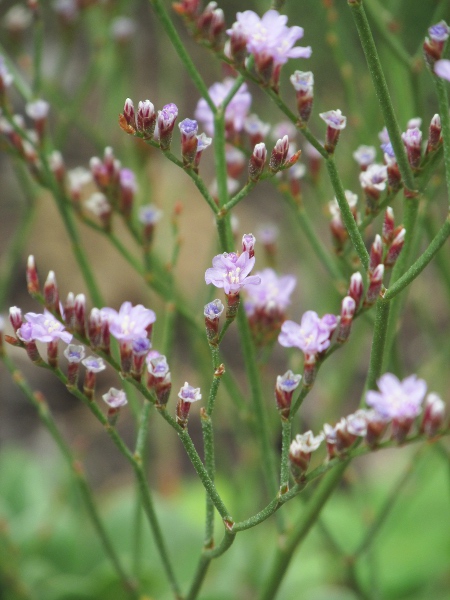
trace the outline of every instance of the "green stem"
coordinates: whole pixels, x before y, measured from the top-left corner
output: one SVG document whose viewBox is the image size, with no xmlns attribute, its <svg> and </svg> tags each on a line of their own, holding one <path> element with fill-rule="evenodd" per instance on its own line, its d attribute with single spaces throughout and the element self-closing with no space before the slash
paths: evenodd
<svg viewBox="0 0 450 600">
<path fill-rule="evenodd" d="M 413 281 L 425 268 L 429 264 L 433 258 L 442 247 L 450 235 L 450 217 L 447 217 L 446 221 L 425 251 L 414 263 L 385 293 L 383 299 L 385 301 L 391 300 Z"/>
<path fill-rule="evenodd" d="M 204 459 L 206 469 L 212 482 L 214 482 L 215 476 L 215 464 L 214 435 L 212 421 L 212 416 L 221 379 L 221 375 L 217 372 L 220 360 L 218 348 L 211 346 L 212 364 L 214 373 L 206 409 L 203 413 L 201 418 L 204 448 Z M 209 495 L 206 495 L 206 516 L 204 546 L 206 548 L 212 548 L 214 541 L 214 506 Z"/>
<path fill-rule="evenodd" d="M 207 88 L 200 74 L 186 50 L 183 43 L 176 30 L 161 0 L 149 0 L 163 28 L 168 36 L 189 76 L 201 95 L 206 101 L 213 113 L 216 113 L 216 108 L 210 96 Z"/>
<path fill-rule="evenodd" d="M 228 201 L 227 174 L 225 148 L 225 112 L 221 106 L 214 116 L 214 145 L 215 167 L 216 172 L 219 206 L 223 207 Z"/>
<path fill-rule="evenodd" d="M 275 558 L 266 581 L 264 585 L 260 596 L 260 600 L 273 600 L 276 594 L 288 568 L 293 555 L 297 547 L 301 543 L 317 520 L 325 504 L 341 480 L 343 474 L 350 461 L 346 460 L 341 464 L 331 473 L 321 481 L 315 492 L 311 497 L 306 505 L 302 514 L 287 538 L 276 551 Z"/>
<path fill-rule="evenodd" d="M 403 248 L 396 262 L 392 271 L 391 281 L 392 287 L 406 271 L 409 263 L 412 245 L 414 238 L 415 227 L 417 218 L 419 203 L 418 198 L 405 198 L 404 203 L 404 226 L 406 230 L 405 241 Z M 387 359 L 390 355 L 393 347 L 395 337 L 397 333 L 398 324 L 402 303 L 402 297 L 399 296 L 392 301 L 388 320 L 387 331 L 385 346 L 386 353 L 383 365 L 383 370 L 387 369 Z"/>
<path fill-rule="evenodd" d="M 372 79 L 375 90 L 386 125 L 402 178 L 407 188 L 412 191 L 416 188 L 413 175 L 406 153 L 388 89 L 368 20 L 361 0 L 353 0 L 349 5 L 360 39 L 361 43 Z"/>
<path fill-rule="evenodd" d="M 247 183 L 236 195 L 223 205 L 220 211 L 220 215 L 224 215 L 227 213 L 246 197 L 247 197 L 251 190 L 255 187 L 257 182 L 252 181 L 248 181 Z"/>
<path fill-rule="evenodd" d="M 1 359 L 10 373 L 14 382 L 21 390 L 38 412 L 39 417 L 61 452 L 79 489 L 89 517 L 106 553 L 114 567 L 125 588 L 132 598 L 137 598 L 136 586 L 126 573 L 118 557 L 99 515 L 96 504 L 80 463 L 76 461 L 70 448 L 62 436 L 53 418 L 43 397 L 34 393 L 22 374 L 15 366 L 12 360 L 5 354 L 0 354 Z"/>
<path fill-rule="evenodd" d="M 281 423 L 282 425 L 282 444 L 281 457 L 280 480 L 280 493 L 281 495 L 287 492 L 289 488 L 289 477 L 290 473 L 289 468 L 289 449 L 291 441 L 292 429 L 292 422 L 289 418 L 289 420 L 282 419 Z"/>
<path fill-rule="evenodd" d="M 327 160 L 326 163 L 330 179 L 339 207 L 344 224 L 363 267 L 367 271 L 369 264 L 369 256 L 357 224 L 346 199 L 345 192 L 336 167 L 334 156 L 330 155 Z"/>
<path fill-rule="evenodd" d="M 376 310 L 375 323 L 372 341 L 372 345 L 368 373 L 366 383 L 366 389 L 375 389 L 377 380 L 382 373 L 382 369 L 389 316 L 390 304 L 379 298 L 376 305 Z"/>
<path fill-rule="evenodd" d="M 434 81 L 439 103 L 439 113 L 441 121 L 443 143 L 444 147 L 444 160 L 447 188 L 447 194 L 450 202 L 450 125 L 449 104 L 446 87 L 446 84 L 444 80 L 436 76 L 433 76 Z"/>
<path fill-rule="evenodd" d="M 202 554 L 195 573 L 194 578 L 188 593 L 185 598 L 185 600 L 195 600 L 197 597 L 207 572 L 209 566 L 212 559 L 217 558 L 227 551 L 234 541 L 235 539 L 235 534 L 225 531 L 224 537 L 221 543 L 217 548 L 210 550 L 205 550 Z"/>
</svg>

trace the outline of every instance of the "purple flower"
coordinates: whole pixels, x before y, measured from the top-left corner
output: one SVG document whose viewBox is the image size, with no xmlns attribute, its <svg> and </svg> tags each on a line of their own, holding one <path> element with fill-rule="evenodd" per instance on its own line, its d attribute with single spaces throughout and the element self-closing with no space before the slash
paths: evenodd
<svg viewBox="0 0 450 600">
<path fill-rule="evenodd" d="M 154 312 L 140 304 L 133 307 L 130 301 L 123 303 L 118 312 L 111 308 L 103 308 L 101 311 L 101 317 L 109 320 L 110 326 L 110 333 L 118 340 L 131 342 L 140 338 L 147 337 L 147 328 L 156 321 L 156 316 Z"/>
<path fill-rule="evenodd" d="M 290 321 L 285 321 L 282 326 L 278 340 L 281 345 L 285 347 L 297 347 L 304 352 L 305 355 L 314 355 L 325 350 L 329 347 L 331 335 L 337 324 L 337 318 L 333 315 L 326 315 L 320 319 L 315 311 L 306 311 L 303 316 L 300 324 Z"/>
<path fill-rule="evenodd" d="M 195 136 L 197 134 L 198 130 L 198 126 L 197 121 L 186 118 L 181 122 L 180 122 L 178 126 L 183 136 L 187 138 L 191 138 Z"/>
<path fill-rule="evenodd" d="M 86 369 L 92 373 L 98 373 L 106 369 L 106 366 L 102 358 L 98 357 L 94 355 L 92 355 L 82 360 L 82 364 L 84 365 Z"/>
<path fill-rule="evenodd" d="M 51 313 L 45 310 L 43 314 L 31 313 L 26 313 L 24 316 L 26 322 L 18 329 L 17 334 L 20 339 L 25 342 L 34 341 L 47 342 L 53 342 L 60 339 L 69 344 L 73 336 L 70 332 L 65 331 L 64 325 L 57 320 Z"/>
<path fill-rule="evenodd" d="M 387 169 L 385 165 L 373 164 L 368 167 L 366 171 L 360 173 L 359 177 L 361 185 L 363 189 L 374 189 L 378 191 L 382 191 L 386 188 L 387 173 Z"/>
<path fill-rule="evenodd" d="M 434 70 L 435 74 L 439 77 L 447 80 L 450 81 L 450 60 L 446 59 L 441 59 L 436 62 L 434 66 Z"/>
<path fill-rule="evenodd" d="M 270 56 L 273 60 L 274 66 L 285 64 L 289 58 L 309 58 L 312 52 L 310 47 L 293 47 L 298 40 L 303 37 L 304 32 L 303 28 L 297 26 L 287 27 L 287 16 L 281 15 L 275 10 L 268 10 L 261 19 L 255 12 L 248 10 L 246 11 L 237 13 L 237 22 L 241 32 L 246 39 L 247 47 L 247 51 L 255 55 L 256 61 L 260 60 L 263 55 L 265 57 Z M 231 35 L 234 30 L 231 29 L 226 32 Z"/>
<path fill-rule="evenodd" d="M 384 419 L 396 420 L 401 421 L 414 419 L 421 411 L 421 405 L 425 395 L 427 386 L 425 381 L 413 375 L 400 382 L 394 374 L 385 373 L 377 382 L 380 392 L 369 390 L 366 396 L 366 403 L 370 406 Z"/>
<path fill-rule="evenodd" d="M 215 320 L 219 319 L 224 310 L 224 304 L 218 299 L 216 299 L 204 306 L 204 315 L 206 319 L 211 320 Z"/>
<path fill-rule="evenodd" d="M 140 207 L 139 209 L 138 218 L 140 222 L 144 225 L 155 225 L 161 218 L 163 214 L 161 210 L 157 208 L 155 204 L 149 204 Z"/>
<path fill-rule="evenodd" d="M 69 363 L 73 363 L 77 364 L 84 358 L 85 354 L 85 349 L 83 345 L 69 344 L 64 351 L 64 355 Z"/>
<path fill-rule="evenodd" d="M 376 155 L 376 150 L 374 146 L 360 145 L 357 149 L 353 154 L 353 157 L 358 164 L 362 167 L 367 167 L 374 162 Z"/>
<path fill-rule="evenodd" d="M 324 120 L 328 127 L 338 130 L 342 130 L 346 127 L 347 117 L 343 116 L 341 110 L 337 109 L 338 110 L 331 110 L 318 115 Z"/>
<path fill-rule="evenodd" d="M 126 394 L 123 390 L 119 390 L 115 388 L 111 387 L 107 393 L 102 396 L 103 400 L 112 408 L 116 409 L 126 405 L 128 403 Z"/>
<path fill-rule="evenodd" d="M 446 22 L 442 20 L 438 23 L 432 26 L 428 29 L 428 33 L 432 41 L 437 42 L 445 42 L 448 38 L 450 33 L 450 29 Z"/>
<path fill-rule="evenodd" d="M 296 278 L 291 275 L 278 276 L 273 269 L 267 268 L 262 271 L 254 274 L 259 277 L 261 282 L 259 286 L 255 287 L 250 287 L 246 289 L 246 294 L 245 309 L 248 315 L 252 315 L 258 310 L 263 310 L 266 312 L 284 312 L 290 303 L 290 297 L 296 285 Z"/>
<path fill-rule="evenodd" d="M 227 130 L 240 131 L 243 129 L 245 120 L 248 114 L 252 100 L 250 93 L 247 90 L 246 84 L 242 84 L 228 105 L 225 111 L 225 121 Z M 198 103 L 195 112 L 195 116 L 203 125 L 208 135 L 212 136 L 214 133 L 214 117 L 212 112 L 205 99 L 201 98 Z M 232 78 L 228 78 L 221 82 L 217 82 L 210 87 L 208 91 L 212 101 L 215 106 L 219 107 L 228 94 L 235 82 Z"/>
<path fill-rule="evenodd" d="M 195 388 L 187 383 L 186 381 L 184 385 L 180 390 L 178 396 L 183 402 L 192 403 L 201 400 L 202 396 L 200 392 L 200 388 Z"/>
<path fill-rule="evenodd" d="M 148 371 L 153 377 L 160 378 L 165 378 L 170 370 L 167 361 L 166 357 L 164 355 L 160 355 L 151 358 L 150 360 L 147 360 L 147 365 Z"/>
<path fill-rule="evenodd" d="M 253 268 L 255 262 L 255 258 L 250 258 L 248 252 L 244 252 L 239 256 L 235 253 L 225 253 L 215 256 L 212 261 L 213 267 L 206 270 L 205 275 L 205 280 L 207 284 L 212 284 L 219 288 L 223 288 L 227 295 L 234 295 L 238 294 L 242 287 L 251 284 L 251 285 L 260 284 L 261 280 L 259 276 L 248 276 Z"/>
</svg>

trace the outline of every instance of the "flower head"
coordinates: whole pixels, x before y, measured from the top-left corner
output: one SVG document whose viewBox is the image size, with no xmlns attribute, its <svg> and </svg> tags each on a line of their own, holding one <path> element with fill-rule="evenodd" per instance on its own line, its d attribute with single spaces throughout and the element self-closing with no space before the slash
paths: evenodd
<svg viewBox="0 0 450 600">
<path fill-rule="evenodd" d="M 300 324 L 290 321 L 285 321 L 282 326 L 278 340 L 281 345 L 287 347 L 297 347 L 303 351 L 305 355 L 314 355 L 327 349 L 330 344 L 330 338 L 337 324 L 337 318 L 333 315 L 326 315 L 320 319 L 316 312 L 312 311 L 306 311 L 303 316 Z"/>
<path fill-rule="evenodd" d="M 44 314 L 28 313 L 24 315 L 25 321 L 17 331 L 18 336 L 23 342 L 38 341 L 46 343 L 53 342 L 59 339 L 69 344 L 72 338 L 72 334 L 66 331 L 64 325 L 57 320 L 51 313 L 45 310 Z"/>
<path fill-rule="evenodd" d="M 154 225 L 162 218 L 163 212 L 153 204 L 150 204 L 139 207 L 138 217 L 139 221 L 145 226 L 150 225 Z"/>
<path fill-rule="evenodd" d="M 375 161 L 376 154 L 376 150 L 374 146 L 360 145 L 357 149 L 353 154 L 353 157 L 358 164 L 359 164 L 361 168 L 366 168 Z"/>
<path fill-rule="evenodd" d="M 259 276 L 248 276 L 253 268 L 255 262 L 255 258 L 250 258 L 248 252 L 244 252 L 240 255 L 233 253 L 225 253 L 215 256 L 212 261 L 213 267 L 207 269 L 205 275 L 205 280 L 207 284 L 212 284 L 219 288 L 223 288 L 227 295 L 237 295 L 243 286 L 259 284 L 261 280 Z"/>
<path fill-rule="evenodd" d="M 84 365 L 86 369 L 92 373 L 98 373 L 106 369 L 106 366 L 103 359 L 94 355 L 92 355 L 82 360 L 82 364 Z"/>
<path fill-rule="evenodd" d="M 379 392 L 371 390 L 367 392 L 366 399 L 367 404 L 373 408 L 382 418 L 394 420 L 407 420 L 414 419 L 421 411 L 421 405 L 425 395 L 427 386 L 424 380 L 418 379 L 415 374 L 401 381 L 394 374 L 386 373 L 377 381 Z"/>
<path fill-rule="evenodd" d="M 327 125 L 329 127 L 336 130 L 342 130 L 346 127 L 347 117 L 343 116 L 341 110 L 337 109 L 338 110 L 332 110 L 318 114 Z"/>
<path fill-rule="evenodd" d="M 178 396 L 183 402 L 192 403 L 201 400 L 202 396 L 199 388 L 195 388 L 187 383 L 186 381 L 184 385 L 180 390 Z"/>
<path fill-rule="evenodd" d="M 242 84 L 233 98 L 226 107 L 225 114 L 226 129 L 238 132 L 242 130 L 249 111 L 252 99 L 250 93 L 248 92 L 246 84 Z M 214 133 L 214 117 L 212 112 L 205 99 L 201 98 L 198 103 L 195 112 L 195 116 L 203 125 L 208 135 L 212 136 Z M 235 82 L 232 78 L 227 78 L 222 82 L 217 82 L 210 87 L 208 91 L 211 99 L 215 106 L 219 107 L 233 86 Z"/>
<path fill-rule="evenodd" d="M 237 13 L 237 23 L 241 33 L 245 38 L 248 52 L 254 54 L 257 63 L 268 56 L 272 58 L 274 66 L 285 64 L 289 58 L 309 58 L 312 52 L 310 47 L 294 47 L 295 43 L 303 37 L 304 29 L 298 26 L 286 27 L 287 17 L 279 14 L 277 10 L 269 10 L 260 18 L 254 11 L 249 10 Z M 232 36 L 233 28 L 226 32 Z"/>
<path fill-rule="evenodd" d="M 287 307 L 290 303 L 290 297 L 296 285 L 296 278 L 291 275 L 278 276 L 274 270 L 270 268 L 268 268 L 254 274 L 260 278 L 260 285 L 256 287 L 254 286 L 246 288 L 246 294 L 245 309 L 248 315 L 252 315 L 259 310 L 263 310 L 266 312 L 277 312 L 284 313 Z"/>
<path fill-rule="evenodd" d="M 85 356 L 85 349 L 83 345 L 69 344 L 64 351 L 64 355 L 69 363 L 79 363 Z"/>
<path fill-rule="evenodd" d="M 103 308 L 101 311 L 101 316 L 109 321 L 110 327 L 110 333 L 118 340 L 131 342 L 139 338 L 146 337 L 148 327 L 155 322 L 156 316 L 154 312 L 140 304 L 133 307 L 130 301 L 123 303 L 118 312 L 111 308 Z"/>
<path fill-rule="evenodd" d="M 119 390 L 115 388 L 111 387 L 109 391 L 105 394 L 102 397 L 106 404 L 112 408 L 116 409 L 126 405 L 128 402 L 126 394 L 123 390 Z"/>
</svg>

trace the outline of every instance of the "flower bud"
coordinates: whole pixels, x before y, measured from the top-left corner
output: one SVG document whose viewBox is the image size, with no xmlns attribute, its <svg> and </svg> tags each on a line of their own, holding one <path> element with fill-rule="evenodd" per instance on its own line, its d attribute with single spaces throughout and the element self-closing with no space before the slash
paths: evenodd
<svg viewBox="0 0 450 600">
<path fill-rule="evenodd" d="M 197 138 L 197 144 L 195 157 L 193 165 L 193 169 L 197 172 L 199 167 L 200 160 L 204 151 L 210 146 L 212 142 L 212 138 L 209 137 L 204 133 L 196 136 Z"/>
<path fill-rule="evenodd" d="M 249 175 L 250 180 L 256 182 L 260 177 L 264 169 L 265 164 L 267 157 L 267 150 L 265 145 L 262 141 L 261 143 L 255 145 L 252 155 L 250 158 L 248 169 Z"/>
<path fill-rule="evenodd" d="M 342 301 L 341 310 L 341 315 L 340 322 L 338 327 L 337 340 L 338 343 L 342 343 L 346 341 L 350 335 L 351 327 L 353 319 L 356 309 L 356 304 L 354 299 L 350 296 L 346 296 Z"/>
<path fill-rule="evenodd" d="M 170 149 L 173 131 L 178 114 L 178 109 L 176 105 L 171 103 L 164 106 L 162 110 L 158 111 L 158 129 L 160 146 L 163 151 Z"/>
<path fill-rule="evenodd" d="M 379 264 L 369 276 L 369 285 L 364 303 L 364 306 L 370 306 L 375 303 L 378 298 L 382 286 L 385 267 L 381 264 Z"/>
<path fill-rule="evenodd" d="M 226 27 L 223 9 L 217 8 L 212 12 L 212 16 L 209 31 L 209 40 L 214 50 L 221 50 L 224 45 L 224 36 Z"/>
<path fill-rule="evenodd" d="M 197 121 L 189 119 L 185 119 L 179 123 L 179 127 L 181 134 L 181 149 L 183 161 L 185 167 L 190 167 L 193 163 L 196 156 L 198 141 L 197 137 L 198 127 Z"/>
<path fill-rule="evenodd" d="M 366 416 L 367 430 L 365 440 L 370 447 L 375 447 L 378 443 L 380 439 L 383 435 L 387 427 L 389 421 L 381 416 L 379 413 L 374 410 L 366 410 Z"/>
<path fill-rule="evenodd" d="M 28 258 L 27 263 L 26 276 L 28 293 L 31 295 L 39 293 L 40 289 L 38 275 L 35 263 L 34 256 L 30 255 Z"/>
<path fill-rule="evenodd" d="M 133 128 L 137 127 L 136 126 L 136 122 L 135 111 L 133 101 L 129 98 L 127 98 L 125 102 L 123 110 L 123 114 L 125 118 L 126 123 Z"/>
<path fill-rule="evenodd" d="M 143 226 L 143 241 L 144 249 L 148 250 L 152 245 L 154 230 L 156 223 L 161 219 L 162 215 L 162 211 L 152 204 L 148 204 L 150 205 L 140 206 L 138 218 L 140 222 Z"/>
<path fill-rule="evenodd" d="M 74 312 L 75 314 L 75 331 L 79 334 L 84 337 L 85 335 L 86 308 L 86 299 L 84 294 L 78 294 L 75 298 Z"/>
<path fill-rule="evenodd" d="M 88 323 L 88 337 L 93 348 L 96 348 L 100 346 L 101 336 L 101 324 L 102 326 L 101 311 L 97 308 L 92 308 L 89 316 Z"/>
<path fill-rule="evenodd" d="M 441 120 L 439 114 L 435 114 L 430 123 L 428 139 L 426 153 L 427 154 L 436 150 L 442 141 L 441 134 L 442 128 L 441 124 Z"/>
<path fill-rule="evenodd" d="M 49 271 L 48 277 L 45 282 L 43 291 L 45 306 L 50 312 L 60 313 L 59 304 L 59 294 L 56 280 L 54 271 Z"/>
<path fill-rule="evenodd" d="M 167 404 L 171 390 L 171 376 L 166 357 L 162 355 L 156 355 L 149 360 L 147 359 L 147 387 L 155 393 L 157 401 L 156 406 L 158 408 L 162 408 Z"/>
<path fill-rule="evenodd" d="M 217 345 L 218 341 L 219 331 L 219 319 L 224 310 L 224 306 L 222 302 L 218 299 L 217 299 L 205 305 L 204 309 L 205 323 L 207 336 L 209 344 L 213 345 Z"/>
<path fill-rule="evenodd" d="M 401 228 L 399 232 L 396 235 L 389 249 L 385 259 L 384 263 L 386 267 L 392 267 L 395 263 L 402 249 L 404 244 L 406 231 L 405 228 Z"/>
<path fill-rule="evenodd" d="M 122 168 L 119 175 L 119 188 L 120 192 L 119 203 L 119 211 L 127 220 L 131 216 L 135 195 L 137 191 L 137 185 L 134 173 L 130 169 Z"/>
<path fill-rule="evenodd" d="M 272 151 L 269 163 L 269 167 L 272 172 L 276 172 L 280 170 L 280 168 L 284 166 L 288 154 L 289 148 L 289 139 L 286 134 L 283 138 L 278 140 L 275 145 Z"/>
<path fill-rule="evenodd" d="M 300 383 L 302 376 L 294 373 L 289 369 L 283 376 L 277 376 L 275 391 L 275 397 L 277 408 L 280 412 L 281 418 L 287 420 L 289 417 L 293 393 Z"/>
<path fill-rule="evenodd" d="M 388 246 L 392 243 L 393 239 L 395 225 L 393 208 L 387 207 L 384 218 L 382 232 L 382 240 L 384 244 Z"/>
<path fill-rule="evenodd" d="M 151 344 L 148 338 L 141 338 L 133 340 L 132 345 L 132 360 L 131 373 L 134 379 L 140 381 L 145 361 L 145 358 L 151 348 Z"/>
<path fill-rule="evenodd" d="M 111 387 L 109 391 L 106 394 L 102 395 L 102 398 L 109 407 L 108 414 L 108 419 L 111 425 L 115 425 L 120 409 L 128 403 L 126 394 L 123 390 L 119 390 L 115 388 Z"/>
<path fill-rule="evenodd" d="M 144 101 L 140 101 L 138 105 L 138 109 L 136 117 L 136 125 L 139 132 L 143 134 L 144 139 L 152 139 L 155 128 L 156 122 L 156 112 L 154 106 L 151 101 L 147 99 Z"/>
<path fill-rule="evenodd" d="M 199 401 L 202 397 L 200 392 L 200 388 L 195 388 L 189 385 L 186 381 L 184 385 L 180 390 L 178 395 L 179 399 L 177 406 L 176 413 L 176 418 L 177 422 L 182 428 L 186 428 L 190 409 L 193 402 Z"/>
<path fill-rule="evenodd" d="M 256 114 L 251 114 L 245 119 L 244 124 L 244 129 L 249 137 L 250 145 L 252 147 L 263 142 L 268 133 L 270 129 L 270 125 L 264 123 Z"/>
<path fill-rule="evenodd" d="M 250 233 L 251 234 L 245 234 L 242 239 L 242 252 L 248 252 L 249 256 L 249 258 L 253 258 L 254 254 L 255 256 L 254 248 L 256 240 L 254 235 Z"/>
<path fill-rule="evenodd" d="M 307 72 L 295 71 L 293 75 L 291 75 L 290 80 L 296 92 L 297 108 L 301 122 L 306 124 L 308 122 L 312 109 L 314 94 L 314 77 L 312 72 Z"/>
<path fill-rule="evenodd" d="M 237 66 L 243 66 L 245 59 L 247 55 L 247 37 L 246 32 L 242 24 L 236 21 L 228 32 L 230 36 L 230 52 L 229 50 L 230 57 Z"/>
<path fill-rule="evenodd" d="M 22 313 L 21 309 L 15 306 L 14 307 L 10 307 L 9 312 L 9 316 L 10 322 L 16 334 L 24 322 L 22 317 Z"/>
<path fill-rule="evenodd" d="M 337 109 L 318 114 L 324 120 L 327 125 L 325 148 L 329 153 L 333 153 L 339 139 L 340 131 L 346 127 L 347 118 L 343 116 L 341 110 Z"/>
<path fill-rule="evenodd" d="M 420 431 L 425 433 L 429 437 L 433 437 L 443 424 L 445 415 L 445 404 L 437 394 L 431 393 L 427 395 L 425 402 L 424 413 L 420 429 Z"/>
<path fill-rule="evenodd" d="M 381 238 L 377 233 L 374 240 L 374 241 L 371 247 L 369 265 L 369 271 L 372 272 L 378 265 L 382 263 L 383 247 Z"/>
<path fill-rule="evenodd" d="M 362 276 L 360 272 L 356 272 L 351 275 L 350 284 L 348 292 L 348 296 L 352 297 L 355 302 L 355 310 L 358 309 L 363 295 L 364 289 Z"/>
<path fill-rule="evenodd" d="M 421 150 L 422 132 L 416 127 L 407 129 L 407 131 L 402 134 L 402 139 L 404 143 L 407 153 L 409 162 L 412 168 L 415 169 L 419 166 L 421 158 Z"/>
</svg>

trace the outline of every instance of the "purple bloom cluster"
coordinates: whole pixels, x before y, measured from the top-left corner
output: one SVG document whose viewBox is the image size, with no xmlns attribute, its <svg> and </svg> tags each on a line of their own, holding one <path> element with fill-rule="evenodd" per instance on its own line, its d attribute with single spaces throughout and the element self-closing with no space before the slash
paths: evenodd
<svg viewBox="0 0 450 600">
<path fill-rule="evenodd" d="M 337 317 L 331 314 L 327 314 L 321 318 L 313 311 L 306 311 L 303 316 L 300 324 L 290 321 L 285 321 L 282 326 L 278 340 L 281 345 L 285 347 L 298 347 L 307 357 L 322 352 L 328 348 L 330 344 L 330 338 L 337 325 Z"/>
<path fill-rule="evenodd" d="M 251 259 L 248 252 L 244 252 L 240 255 L 233 253 L 224 253 L 214 257 L 212 263 L 212 268 L 208 268 L 205 273 L 205 280 L 207 284 L 212 284 L 219 288 L 223 288 L 227 295 L 234 295 L 238 294 L 243 286 L 259 284 L 261 280 L 259 276 L 248 276 L 253 268 L 255 261 L 254 256 Z"/>
<path fill-rule="evenodd" d="M 310 47 L 294 47 L 295 43 L 303 37 L 304 32 L 303 28 L 297 26 L 287 27 L 287 16 L 281 15 L 275 10 L 269 10 L 260 18 L 254 11 L 249 10 L 237 13 L 237 20 L 227 32 L 231 36 L 237 32 L 245 38 L 247 51 L 255 56 L 256 62 L 265 61 L 271 56 L 275 67 L 286 63 L 289 58 L 310 58 L 312 51 Z"/>
<path fill-rule="evenodd" d="M 421 411 L 421 405 L 427 389 L 426 383 L 423 379 L 418 379 L 416 375 L 412 375 L 401 381 L 393 374 L 385 373 L 377 382 L 380 391 L 378 392 L 371 390 L 367 392 L 366 401 L 381 417 L 390 420 L 396 419 L 400 420 L 407 419 L 413 419 L 419 415 Z"/>
<path fill-rule="evenodd" d="M 227 131 L 233 131 L 238 132 L 242 130 L 249 111 L 252 100 L 250 93 L 248 92 L 246 84 L 242 84 L 226 108 L 225 113 L 225 120 Z M 203 125 L 207 133 L 212 136 L 214 133 L 214 117 L 212 112 L 205 99 L 201 98 L 198 103 L 195 112 L 195 116 Z M 219 107 L 235 83 L 232 78 L 227 78 L 222 82 L 217 82 L 210 87 L 208 91 L 214 105 Z"/>
<path fill-rule="evenodd" d="M 287 307 L 290 303 L 290 297 L 296 285 L 296 278 L 291 275 L 278 276 L 273 269 L 268 268 L 254 274 L 260 278 L 260 285 L 246 288 L 246 294 L 245 309 L 248 316 L 252 316 L 259 311 L 263 311 L 267 313 L 284 313 Z"/>
<path fill-rule="evenodd" d="M 64 325 L 57 320 L 51 313 L 45 310 L 43 314 L 31 313 L 25 313 L 24 318 L 26 322 L 21 325 L 17 332 L 18 337 L 24 342 L 38 341 L 46 343 L 57 341 L 59 339 L 68 344 L 72 339 L 72 334 L 66 331 Z"/>
<path fill-rule="evenodd" d="M 101 311 L 101 316 L 109 321 L 109 326 L 110 332 L 117 340 L 131 342 L 141 338 L 147 337 L 147 328 L 154 323 L 156 319 L 156 315 L 152 310 L 148 309 L 141 305 L 132 306 L 131 302 L 124 302 L 118 312 L 111 308 L 103 308 Z"/>
</svg>

